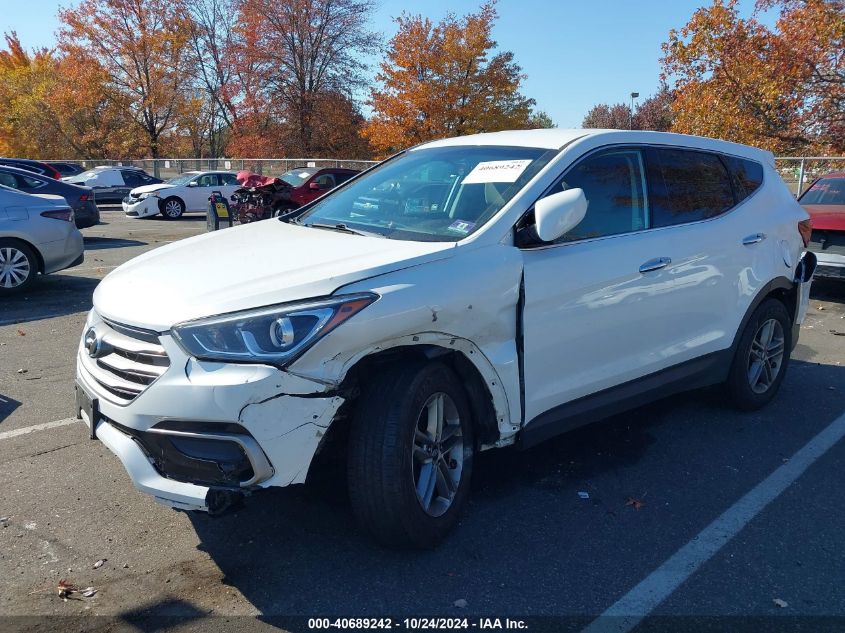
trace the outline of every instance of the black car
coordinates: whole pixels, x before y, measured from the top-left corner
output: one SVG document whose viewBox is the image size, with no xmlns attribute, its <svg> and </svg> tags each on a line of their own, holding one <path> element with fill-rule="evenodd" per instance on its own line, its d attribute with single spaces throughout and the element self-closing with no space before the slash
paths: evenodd
<svg viewBox="0 0 845 633">
<path fill-rule="evenodd" d="M 25 170 L 54 179 L 61 179 L 62 175 L 56 168 L 46 163 L 34 160 L 17 158 L 6 158 L 0 157 L 0 165 L 3 165 Z"/>
<path fill-rule="evenodd" d="M 94 168 L 66 179 L 65 182 L 86 186 L 94 189 L 98 204 L 110 203 L 119 204 L 129 193 L 134 188 L 145 185 L 162 183 L 162 180 L 151 176 L 139 168 L 124 166 L 111 167 L 111 166 Z"/>
<path fill-rule="evenodd" d="M 85 168 L 76 163 L 59 161 L 47 161 L 46 164 L 55 168 L 64 177 L 68 177 L 76 175 L 85 171 Z"/>
<path fill-rule="evenodd" d="M 96 225 L 100 220 L 99 210 L 96 205 L 94 193 L 91 188 L 71 184 L 39 174 L 8 166 L 0 165 L 0 184 L 13 189 L 29 194 L 49 194 L 62 196 L 73 210 L 77 228 L 84 228 Z"/>
</svg>

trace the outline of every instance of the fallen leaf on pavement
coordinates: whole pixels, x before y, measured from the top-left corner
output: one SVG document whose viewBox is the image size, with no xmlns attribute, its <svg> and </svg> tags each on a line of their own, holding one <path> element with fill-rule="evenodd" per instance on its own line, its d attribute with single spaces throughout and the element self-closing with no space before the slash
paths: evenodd
<svg viewBox="0 0 845 633">
<path fill-rule="evenodd" d="M 98 590 L 92 587 L 87 587 L 82 593 L 83 597 L 89 598 L 95 596 Z"/>
<path fill-rule="evenodd" d="M 103 564 L 108 560 L 106 559 L 100 559 L 93 564 L 93 569 L 98 569 L 103 566 Z"/>
<path fill-rule="evenodd" d="M 21 329 L 17 329 L 17 334 L 20 336 L 26 336 L 26 332 Z"/>
<path fill-rule="evenodd" d="M 66 601 L 70 595 L 77 591 L 77 588 L 71 583 L 63 579 L 60 579 L 57 588 L 59 597 Z"/>
<path fill-rule="evenodd" d="M 625 506 L 630 506 L 637 510 L 639 510 L 647 504 L 645 502 L 639 499 L 632 497 L 628 497 L 626 501 Z"/>
</svg>

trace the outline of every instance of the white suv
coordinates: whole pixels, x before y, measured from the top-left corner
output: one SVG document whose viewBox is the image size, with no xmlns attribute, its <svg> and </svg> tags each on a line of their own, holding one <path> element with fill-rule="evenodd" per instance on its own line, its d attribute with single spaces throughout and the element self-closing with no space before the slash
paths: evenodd
<svg viewBox="0 0 845 633">
<path fill-rule="evenodd" d="M 119 267 L 98 286 L 78 351 L 77 399 L 80 416 L 121 460 L 138 488 L 177 508 L 218 512 L 257 489 L 303 483 L 319 452 L 345 450 L 352 507 L 363 525 L 383 543 L 431 546 L 446 535 L 466 502 L 475 452 L 515 444 L 522 448 L 602 417 L 679 391 L 720 383 L 739 408 L 753 409 L 768 403 L 780 387 L 807 305 L 814 256 L 804 253 L 808 217 L 775 172 L 772 154 L 745 146 L 703 138 L 662 133 L 555 129 L 485 134 L 426 143 L 400 153 L 310 204 L 292 223 L 274 220 L 211 233 L 159 248 Z M 197 261 L 215 261 L 214 273 L 171 275 Z"/>
</svg>

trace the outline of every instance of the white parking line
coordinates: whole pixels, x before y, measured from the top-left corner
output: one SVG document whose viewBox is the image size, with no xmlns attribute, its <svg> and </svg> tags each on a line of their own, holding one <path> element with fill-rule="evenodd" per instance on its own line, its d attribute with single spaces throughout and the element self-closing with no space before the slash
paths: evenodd
<svg viewBox="0 0 845 633">
<path fill-rule="evenodd" d="M 766 507 L 793 483 L 816 461 L 845 436 L 845 414 L 843 414 L 813 438 L 791 458 L 750 491 L 609 608 L 583 631 L 590 633 L 624 633 L 632 629 L 668 597 L 704 563 L 712 557 Z"/>
<path fill-rule="evenodd" d="M 67 418 L 65 419 L 39 424 L 3 432 L 0 432 L 0 440 L 6 439 L 38 431 L 45 430 L 77 423 L 81 423 L 81 421 L 76 418 Z"/>
</svg>

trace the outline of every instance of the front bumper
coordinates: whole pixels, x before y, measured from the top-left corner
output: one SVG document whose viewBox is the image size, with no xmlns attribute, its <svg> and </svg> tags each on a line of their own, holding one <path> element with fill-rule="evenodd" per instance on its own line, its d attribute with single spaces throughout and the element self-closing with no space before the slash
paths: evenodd
<svg viewBox="0 0 845 633">
<path fill-rule="evenodd" d="M 137 201 L 128 201 L 125 198 L 122 202 L 122 208 L 125 214 L 129 217 L 137 218 L 150 217 L 159 214 L 159 208 L 158 206 L 159 198 L 151 196 Z"/>
<path fill-rule="evenodd" d="M 121 398 L 103 386 L 109 378 L 98 363 L 109 358 L 92 359 L 80 342 L 77 361 L 77 384 L 98 403 L 93 409 L 94 421 L 79 409 L 76 414 L 94 427 L 94 434 L 119 458 L 138 489 L 154 496 L 158 502 L 183 509 L 208 510 L 209 493 L 223 489 L 245 492 L 256 489 L 304 482 L 313 457 L 344 398 L 325 392 L 325 386 L 268 366 L 201 362 L 188 357 L 167 333 L 158 338 L 169 359 L 168 369 L 133 398 Z M 155 434 L 178 437 L 180 425 L 193 425 L 192 439 L 223 440 L 239 443 L 250 461 L 253 475 L 241 481 L 209 482 L 207 461 L 191 471 L 191 460 L 183 460 L 178 469 L 171 466 L 175 463 L 150 450 L 150 438 Z M 86 326 L 109 339 L 108 325 L 93 312 Z M 111 342 L 119 346 L 120 337 L 112 336 Z"/>
</svg>

